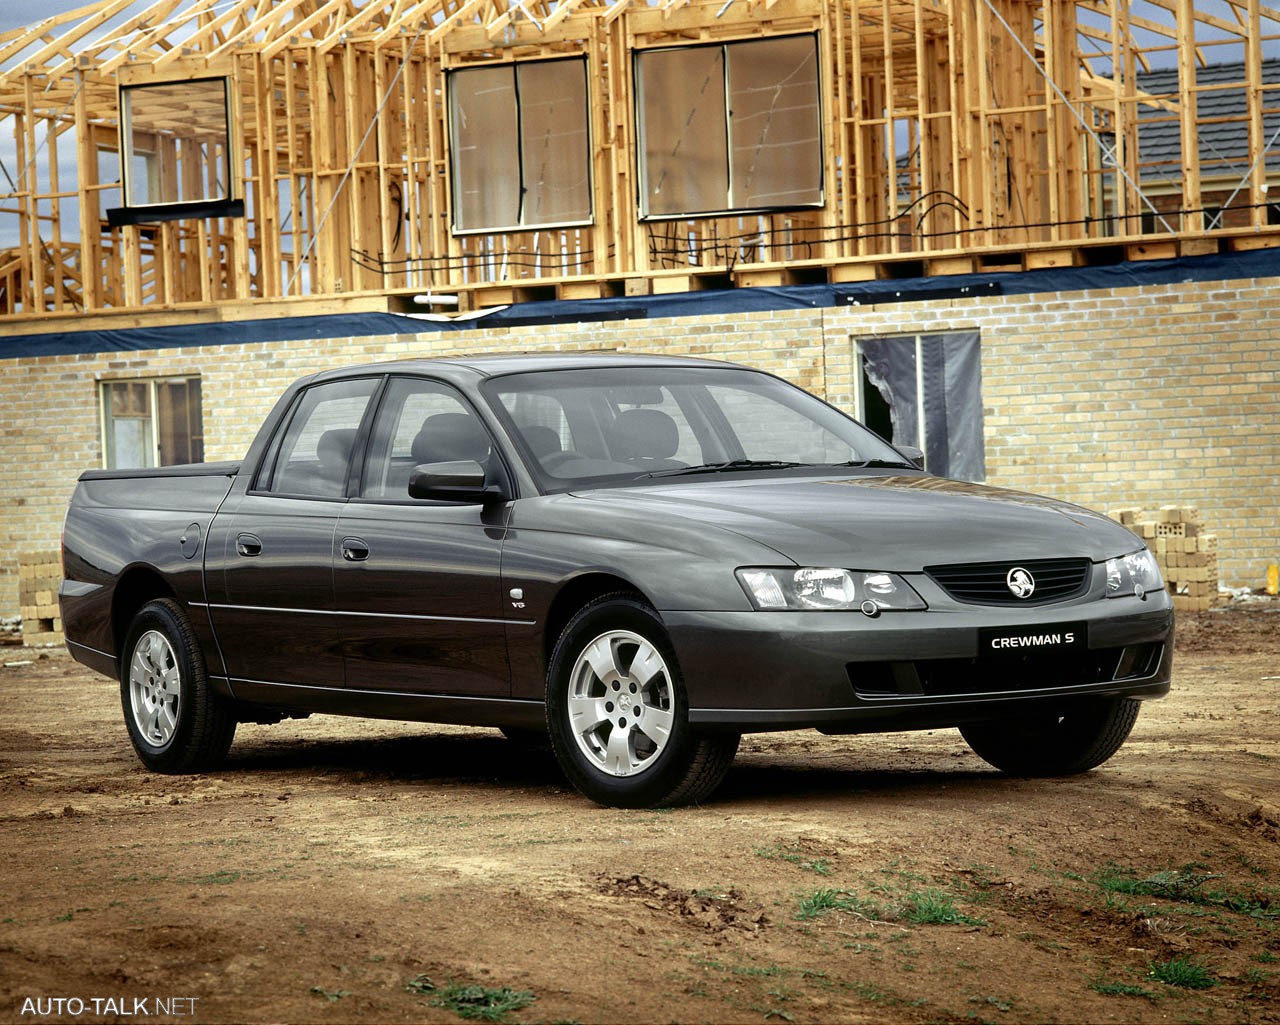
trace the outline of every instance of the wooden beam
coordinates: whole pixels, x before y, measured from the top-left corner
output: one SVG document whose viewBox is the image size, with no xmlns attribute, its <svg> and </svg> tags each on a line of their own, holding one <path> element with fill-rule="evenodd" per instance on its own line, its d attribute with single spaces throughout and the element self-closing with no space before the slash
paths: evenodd
<svg viewBox="0 0 1280 1025">
<path fill-rule="evenodd" d="M 307 45 L 304 34 L 328 19 L 339 14 L 348 7 L 349 0 L 322 0 L 313 12 L 297 21 L 281 28 L 281 35 L 279 39 L 267 43 L 259 50 L 263 59 L 270 60 L 289 47 Z"/>
<path fill-rule="evenodd" d="M 1182 114 L 1180 129 L 1183 193 L 1182 206 L 1184 210 L 1183 227 L 1195 232 L 1204 231 L 1204 218 L 1201 209 L 1203 202 L 1200 183 L 1199 137 L 1196 115 L 1197 108 L 1195 86 L 1196 65 L 1195 48 L 1195 19 L 1194 0 L 1176 0 L 1176 18 L 1178 25 L 1178 57 L 1179 91 Z"/>
<path fill-rule="evenodd" d="M 40 41 L 52 42 L 51 32 L 59 27 L 92 15 L 112 0 L 97 0 L 97 2 L 69 11 L 45 18 L 31 26 L 12 29 L 0 36 L 0 63 L 6 62 L 30 46 Z"/>
<path fill-rule="evenodd" d="M 27 69 L 38 69 L 55 56 L 72 57 L 72 46 L 85 36 L 130 7 L 135 0 L 108 0 L 104 4 L 96 8 L 95 12 L 76 24 L 74 28 L 58 36 L 35 54 L 23 62 Z"/>
<path fill-rule="evenodd" d="M 325 37 L 316 44 L 316 50 L 321 56 L 346 40 L 352 39 L 357 33 L 364 31 L 367 24 L 386 14 L 386 22 L 398 21 L 402 10 L 410 0 L 385 0 L 381 2 L 370 0 L 357 14 L 338 25 Z"/>
<path fill-rule="evenodd" d="M 209 52 L 208 59 L 215 60 L 228 54 L 233 50 L 244 46 L 246 42 L 251 42 L 258 33 L 280 28 L 285 18 L 310 0 L 276 0 L 266 6 L 266 14 L 260 14 L 237 31 L 230 34 L 224 42 Z"/>
<path fill-rule="evenodd" d="M 138 20 L 141 34 L 133 39 L 114 56 L 98 61 L 94 69 L 104 78 L 111 76 L 123 65 L 145 57 L 153 48 L 166 41 L 178 28 L 214 5 L 220 0 L 197 0 L 177 22 L 168 20 L 174 11 L 184 0 L 160 0 L 140 16 Z M 154 13 L 158 22 L 148 30 L 144 23 Z"/>
</svg>

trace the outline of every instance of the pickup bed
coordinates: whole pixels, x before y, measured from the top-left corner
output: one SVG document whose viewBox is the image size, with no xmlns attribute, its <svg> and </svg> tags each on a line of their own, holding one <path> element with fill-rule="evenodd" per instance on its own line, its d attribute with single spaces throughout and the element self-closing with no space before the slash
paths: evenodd
<svg viewBox="0 0 1280 1025">
<path fill-rule="evenodd" d="M 125 722 L 137 755 L 154 771 L 195 772 L 220 763 L 238 724 L 323 712 L 499 727 L 518 742 L 550 742 L 564 771 L 582 792 L 607 805 L 656 805 L 702 800 L 723 778 L 742 732 L 813 727 L 832 734 L 957 726 L 977 753 L 1002 770 L 1026 775 L 1083 772 L 1115 754 L 1134 723 L 1140 702 L 1169 690 L 1173 612 L 1156 564 L 1137 537 L 1101 515 L 1051 499 L 935 477 L 844 414 L 767 373 L 711 361 L 594 355 L 410 361 L 327 371 L 294 383 L 277 402 L 242 461 L 155 469 L 86 471 L 65 518 L 62 618 L 73 657 L 119 681 Z"/>
</svg>

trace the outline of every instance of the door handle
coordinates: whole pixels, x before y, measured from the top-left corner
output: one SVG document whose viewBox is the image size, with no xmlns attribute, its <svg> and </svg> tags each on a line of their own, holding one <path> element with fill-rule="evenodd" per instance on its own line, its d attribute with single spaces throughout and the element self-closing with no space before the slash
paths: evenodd
<svg viewBox="0 0 1280 1025">
<path fill-rule="evenodd" d="M 343 539 L 341 543 L 342 558 L 347 561 L 363 561 L 367 559 L 370 553 L 367 543 L 357 538 L 349 537 Z"/>
<path fill-rule="evenodd" d="M 239 556 L 246 557 L 256 557 L 262 553 L 262 542 L 260 538 L 250 533 L 239 533 L 236 540 L 236 549 Z"/>
</svg>

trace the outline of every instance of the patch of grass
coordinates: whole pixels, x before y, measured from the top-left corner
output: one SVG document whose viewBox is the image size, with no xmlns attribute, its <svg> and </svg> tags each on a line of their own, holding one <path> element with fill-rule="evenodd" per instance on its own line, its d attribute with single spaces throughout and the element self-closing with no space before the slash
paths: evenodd
<svg viewBox="0 0 1280 1025">
<path fill-rule="evenodd" d="M 902 858 L 896 858 L 886 867 L 879 870 L 881 875 L 889 877 L 895 877 L 910 882 L 926 882 L 928 877 L 901 866 L 905 865 Z"/>
<path fill-rule="evenodd" d="M 847 891 L 831 889 L 820 889 L 798 899 L 798 911 L 795 917 L 799 920 L 812 920 L 834 911 L 850 911 L 875 918 L 876 907 L 868 902 Z"/>
<path fill-rule="evenodd" d="M 1218 908 L 1257 919 L 1280 919 L 1280 901 L 1274 893 L 1247 892 L 1220 888 L 1206 888 L 1205 884 L 1223 877 L 1219 874 L 1208 872 L 1203 864 L 1193 863 L 1180 868 L 1160 871 L 1141 878 L 1130 870 L 1111 864 L 1094 876 L 1092 882 L 1110 896 L 1114 894 L 1153 897 L 1206 908 Z"/>
<path fill-rule="evenodd" d="M 968 925 L 984 925 L 983 921 L 966 915 L 959 911 L 951 897 L 937 890 L 930 889 L 909 894 L 906 898 L 903 919 L 913 924 L 924 925 L 932 924 L 945 925 L 959 924 Z"/>
<path fill-rule="evenodd" d="M 1201 865 L 1193 865 L 1178 869 L 1158 872 L 1143 878 L 1136 877 L 1131 871 L 1115 865 L 1109 865 L 1094 877 L 1094 883 L 1106 892 L 1140 896 L 1152 896 L 1193 903 L 1200 903 L 1204 896 L 1198 892 L 1205 882 L 1222 877 L 1216 874 L 1201 871 Z"/>
<path fill-rule="evenodd" d="M 1280 958 L 1268 950 L 1264 950 L 1256 955 L 1254 959 L 1261 963 L 1280 963 Z"/>
<path fill-rule="evenodd" d="M 1209 969 L 1194 960 L 1186 958 L 1175 958 L 1168 961 L 1150 963 L 1148 967 L 1148 976 L 1168 985 L 1188 989 L 1203 990 L 1216 986 L 1216 981 Z"/>
<path fill-rule="evenodd" d="M 760 966 L 738 965 L 731 968 L 732 974 L 749 977 L 768 977 L 791 974 L 791 970 L 777 965 Z"/>
<path fill-rule="evenodd" d="M 916 925 L 984 925 L 983 921 L 964 914 L 956 906 L 953 898 L 944 892 L 933 889 L 912 892 L 890 904 L 878 903 L 861 898 L 849 891 L 830 889 L 821 889 L 799 898 L 795 918 L 799 920 L 812 920 L 834 911 L 846 911 L 880 922 L 905 922 Z M 909 934 L 903 933 L 897 938 L 904 938 Z"/>
<path fill-rule="evenodd" d="M 420 973 L 408 981 L 405 986 L 405 990 L 412 993 L 423 994 L 434 991 L 436 987 L 428 975 L 424 973 Z"/>
<path fill-rule="evenodd" d="M 809 857 L 795 849 L 787 849 L 776 847 L 763 847 L 754 849 L 756 856 L 769 860 L 780 860 L 797 866 L 802 869 L 823 877 L 832 875 L 832 865 L 828 859 Z"/>
<path fill-rule="evenodd" d="M 697 967 L 744 977 L 766 977 L 783 976 L 793 974 L 792 970 L 779 965 L 731 965 L 721 961 L 695 954 L 690 956 L 691 963 Z"/>
<path fill-rule="evenodd" d="M 1268 870 L 1264 867 L 1256 864 L 1249 856 L 1242 852 L 1238 852 L 1234 855 L 1238 863 L 1255 875 L 1264 876 L 1268 875 Z"/>
<path fill-rule="evenodd" d="M 342 998 L 351 995 L 350 991 L 341 989 L 337 990 L 328 990 L 321 986 L 317 985 L 310 988 L 310 992 L 316 995 L 325 997 L 329 1002 L 336 1002 Z"/>
<path fill-rule="evenodd" d="M 1100 978 L 1090 983 L 1090 988 L 1101 995 L 1110 996 L 1131 996 L 1142 997 L 1154 1001 L 1159 997 L 1155 992 L 1136 985 L 1120 982 L 1108 982 Z"/>
<path fill-rule="evenodd" d="M 531 992 L 514 990 L 509 987 L 491 988 L 474 984 L 470 985 L 451 984 L 431 1001 L 431 1005 L 445 1008 L 465 1019 L 500 1023 L 506 1021 L 506 1015 L 529 1006 L 536 998 Z"/>
<path fill-rule="evenodd" d="M 872 1002 L 897 1002 L 896 998 L 886 991 L 873 984 L 864 982 L 853 982 L 845 985 L 849 989 L 862 999 Z"/>
<path fill-rule="evenodd" d="M 199 885 L 229 885 L 238 882 L 241 877 L 241 872 L 237 870 L 220 870 L 210 874 L 195 877 L 194 882 Z"/>
</svg>

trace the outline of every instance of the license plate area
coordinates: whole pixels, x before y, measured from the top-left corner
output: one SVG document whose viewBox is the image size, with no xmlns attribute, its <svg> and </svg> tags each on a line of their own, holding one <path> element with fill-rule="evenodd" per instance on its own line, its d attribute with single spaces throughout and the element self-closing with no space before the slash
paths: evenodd
<svg viewBox="0 0 1280 1025">
<path fill-rule="evenodd" d="M 979 648 L 978 657 L 980 661 L 1025 661 L 1031 658 L 1082 654 L 1088 650 L 1087 622 L 1075 622 L 1016 627 L 983 628 L 979 630 Z"/>
</svg>

